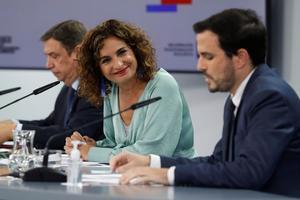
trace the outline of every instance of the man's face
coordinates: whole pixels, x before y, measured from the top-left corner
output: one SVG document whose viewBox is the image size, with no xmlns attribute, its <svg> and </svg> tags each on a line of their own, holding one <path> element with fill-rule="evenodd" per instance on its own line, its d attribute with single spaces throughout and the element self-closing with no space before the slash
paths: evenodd
<svg viewBox="0 0 300 200">
<path fill-rule="evenodd" d="M 45 54 L 47 58 L 46 67 L 51 70 L 53 74 L 57 77 L 58 80 L 63 81 L 66 85 L 70 86 L 77 77 L 77 67 L 76 54 L 74 50 L 70 55 L 65 49 L 60 42 L 52 38 L 50 38 L 50 39 L 44 42 L 44 54 Z"/>
<path fill-rule="evenodd" d="M 230 91 L 234 85 L 235 77 L 234 64 L 231 58 L 230 58 L 225 54 L 224 50 L 220 48 L 218 37 L 216 34 L 210 31 L 205 31 L 201 33 L 196 34 L 197 48 L 199 56 L 197 65 L 197 69 L 202 72 L 204 76 L 210 92 L 225 91 Z"/>
</svg>

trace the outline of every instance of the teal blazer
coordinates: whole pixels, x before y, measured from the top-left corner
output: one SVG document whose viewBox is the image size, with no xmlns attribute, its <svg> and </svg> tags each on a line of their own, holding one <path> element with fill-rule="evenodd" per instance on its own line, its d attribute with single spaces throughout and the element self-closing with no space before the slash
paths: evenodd
<svg viewBox="0 0 300 200">
<path fill-rule="evenodd" d="M 161 68 L 156 74 L 154 78 L 148 82 L 144 91 L 139 100 L 141 101 L 155 97 L 161 96 L 163 98 L 159 101 L 134 111 L 132 121 L 126 132 L 120 115 L 104 121 L 104 133 L 106 138 L 97 142 L 96 147 L 91 148 L 88 154 L 89 161 L 97 161 L 107 163 L 111 157 L 125 150 L 141 154 L 156 154 L 177 157 L 186 157 L 191 158 L 195 156 L 194 146 L 194 133 L 191 119 L 187 103 L 176 81 L 169 73 Z M 118 93 L 118 87 L 113 84 L 111 94 L 104 99 L 104 116 L 119 112 Z"/>
</svg>

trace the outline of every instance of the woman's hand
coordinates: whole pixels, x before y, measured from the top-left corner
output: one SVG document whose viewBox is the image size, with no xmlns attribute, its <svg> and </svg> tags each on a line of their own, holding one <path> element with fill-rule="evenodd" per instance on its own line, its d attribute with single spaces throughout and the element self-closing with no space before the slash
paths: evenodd
<svg viewBox="0 0 300 200">
<path fill-rule="evenodd" d="M 84 160 L 88 160 L 88 153 L 90 148 L 96 145 L 96 141 L 93 139 L 87 136 L 82 136 L 79 132 L 75 131 L 72 135 L 71 137 L 67 137 L 65 140 L 66 142 L 64 148 L 65 152 L 68 154 L 70 154 L 73 148 L 72 140 L 73 141 L 78 140 L 76 141 L 80 141 L 84 144 L 80 144 L 78 147 L 79 150 L 82 158 Z"/>
</svg>

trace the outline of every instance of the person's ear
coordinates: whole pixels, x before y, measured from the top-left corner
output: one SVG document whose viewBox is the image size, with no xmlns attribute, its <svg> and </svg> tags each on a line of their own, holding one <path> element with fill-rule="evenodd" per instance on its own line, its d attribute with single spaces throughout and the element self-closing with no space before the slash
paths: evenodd
<svg viewBox="0 0 300 200">
<path fill-rule="evenodd" d="M 238 49 L 236 55 L 234 55 L 233 60 L 234 63 L 237 69 L 240 69 L 248 65 L 250 64 L 248 63 L 251 63 L 250 57 L 248 51 L 246 49 L 242 48 L 240 49 Z"/>
<path fill-rule="evenodd" d="M 78 56 L 81 46 L 81 44 L 77 44 L 79 45 L 76 45 L 71 55 L 74 60 L 78 60 Z"/>
</svg>

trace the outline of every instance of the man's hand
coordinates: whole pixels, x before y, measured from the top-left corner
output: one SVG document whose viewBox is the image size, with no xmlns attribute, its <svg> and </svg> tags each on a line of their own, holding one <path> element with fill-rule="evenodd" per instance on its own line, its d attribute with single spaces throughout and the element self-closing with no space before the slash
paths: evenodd
<svg viewBox="0 0 300 200">
<path fill-rule="evenodd" d="M 14 139 L 13 138 L 13 133 L 12 133 L 15 128 L 16 128 L 16 124 L 10 120 L 6 120 L 4 121 L 0 121 L 0 144 L 1 144 L 6 141 Z"/>
<path fill-rule="evenodd" d="M 120 184 L 158 184 L 169 185 L 167 174 L 168 173 L 168 169 L 164 168 L 159 168 L 141 167 L 134 167 L 136 168 L 132 168 L 124 173 L 122 175 L 120 179 Z"/>
<path fill-rule="evenodd" d="M 134 167 L 141 166 L 149 166 L 150 164 L 150 156 L 145 156 L 132 153 L 128 152 L 123 152 L 113 157 L 110 161 L 110 166 L 112 170 L 112 171 L 116 171 L 117 173 L 121 173 L 126 171 Z"/>
</svg>

